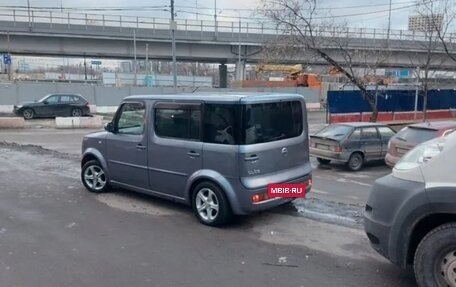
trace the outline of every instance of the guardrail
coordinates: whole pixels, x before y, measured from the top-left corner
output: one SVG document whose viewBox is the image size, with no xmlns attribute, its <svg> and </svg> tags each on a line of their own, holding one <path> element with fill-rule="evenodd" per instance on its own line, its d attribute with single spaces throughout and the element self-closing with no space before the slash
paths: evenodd
<svg viewBox="0 0 456 287">
<path fill-rule="evenodd" d="M 13 27 L 22 26 L 26 23 L 32 31 L 37 24 L 43 24 L 47 25 L 52 29 L 54 24 L 65 24 L 70 31 L 75 25 L 85 27 L 86 30 L 92 30 L 119 29 L 119 32 L 126 28 L 160 30 L 170 30 L 170 19 L 166 18 L 144 17 L 117 15 L 94 14 L 39 10 L 32 10 L 16 9 L 10 10 L 0 10 L 0 21 L 8 21 L 12 23 Z M 201 32 L 224 33 L 224 37 L 231 35 L 235 39 L 240 37 L 245 38 L 251 35 L 270 36 L 274 35 L 279 36 L 289 34 L 289 31 L 276 28 L 274 24 L 266 20 L 261 22 L 225 21 L 220 21 L 181 19 L 176 19 L 177 30 L 193 32 L 197 31 Z M 426 41 L 428 38 L 425 33 L 417 31 L 401 30 L 391 30 L 370 28 L 332 27 L 317 27 L 314 28 L 315 35 L 326 37 L 355 38 L 364 39 Z M 446 38 L 449 43 L 455 42 L 456 34 L 448 34 Z"/>
</svg>

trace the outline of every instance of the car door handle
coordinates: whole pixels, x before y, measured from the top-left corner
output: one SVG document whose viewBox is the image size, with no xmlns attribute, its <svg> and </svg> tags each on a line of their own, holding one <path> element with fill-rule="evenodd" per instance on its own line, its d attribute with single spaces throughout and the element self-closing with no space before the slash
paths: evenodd
<svg viewBox="0 0 456 287">
<path fill-rule="evenodd" d="M 248 157 L 245 157 L 245 161 L 255 161 L 259 159 L 260 158 L 256 155 L 252 155 Z"/>
<path fill-rule="evenodd" d="M 200 155 L 200 154 L 194 151 L 189 151 L 187 154 L 191 157 L 199 157 Z"/>
<path fill-rule="evenodd" d="M 141 144 L 137 144 L 139 145 L 136 145 L 136 148 L 139 150 L 145 150 L 146 148 L 147 147 Z"/>
</svg>

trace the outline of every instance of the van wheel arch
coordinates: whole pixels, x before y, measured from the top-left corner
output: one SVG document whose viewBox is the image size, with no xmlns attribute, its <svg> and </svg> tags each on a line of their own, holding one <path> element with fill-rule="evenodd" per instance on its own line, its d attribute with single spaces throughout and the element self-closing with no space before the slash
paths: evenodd
<svg viewBox="0 0 456 287">
<path fill-rule="evenodd" d="M 452 223 L 456 223 L 456 214 L 440 213 L 442 214 L 431 214 L 421 219 L 414 227 L 410 235 L 406 256 L 404 259 L 404 266 L 408 264 L 413 264 L 415 254 L 419 244 L 423 239 L 426 235 L 434 229 L 445 224 Z"/>
<path fill-rule="evenodd" d="M 101 163 L 99 159 L 95 155 L 91 154 L 88 154 L 84 155 L 84 156 L 81 161 L 81 167 L 83 167 L 88 161 L 95 160 Z"/>
<path fill-rule="evenodd" d="M 231 205 L 226 192 L 218 183 L 213 180 L 205 178 L 202 178 L 197 180 L 193 183 L 189 194 L 190 198 L 190 204 L 197 219 L 203 224 L 216 227 L 225 225 L 225 224 L 230 222 L 233 217 Z M 204 206 L 210 206 L 215 203 L 215 208 L 203 207 Z M 198 197 L 200 191 L 203 197 Z M 202 209 L 198 209 L 198 204 L 200 204 Z M 213 213 L 215 210 L 215 215 Z M 214 216 L 212 219 L 211 216 Z"/>
<path fill-rule="evenodd" d="M 188 201 L 191 207 L 193 207 L 193 203 L 192 201 L 194 194 L 196 190 L 195 189 L 198 185 L 204 182 L 212 183 L 213 184 L 217 186 L 225 195 L 228 199 L 228 197 L 225 190 L 221 187 L 219 183 L 210 178 L 202 177 L 203 178 L 199 178 L 193 181 L 189 189 L 188 196 Z"/>
</svg>

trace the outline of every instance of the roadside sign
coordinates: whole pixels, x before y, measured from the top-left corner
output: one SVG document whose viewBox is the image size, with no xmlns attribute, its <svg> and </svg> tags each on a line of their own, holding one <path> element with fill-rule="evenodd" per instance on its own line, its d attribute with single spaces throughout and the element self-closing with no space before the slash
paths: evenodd
<svg viewBox="0 0 456 287">
<path fill-rule="evenodd" d="M 94 60 L 90 62 L 92 63 L 90 64 L 95 65 L 101 65 L 102 63 L 102 62 L 97 60 Z"/>
<path fill-rule="evenodd" d="M 9 54 L 3 54 L 3 63 L 7 65 L 11 64 L 11 55 Z"/>
</svg>

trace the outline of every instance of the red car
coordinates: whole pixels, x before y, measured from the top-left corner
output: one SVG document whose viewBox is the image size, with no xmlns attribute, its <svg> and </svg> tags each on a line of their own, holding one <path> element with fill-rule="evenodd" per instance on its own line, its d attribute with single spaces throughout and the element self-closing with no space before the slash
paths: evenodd
<svg viewBox="0 0 456 287">
<path fill-rule="evenodd" d="M 410 125 L 404 128 L 391 138 L 388 145 L 388 151 L 385 158 L 385 161 L 388 166 L 393 167 L 400 159 L 407 152 L 414 147 L 419 144 L 451 132 L 456 130 L 456 121 L 436 121 L 432 122 L 424 122 Z"/>
</svg>

